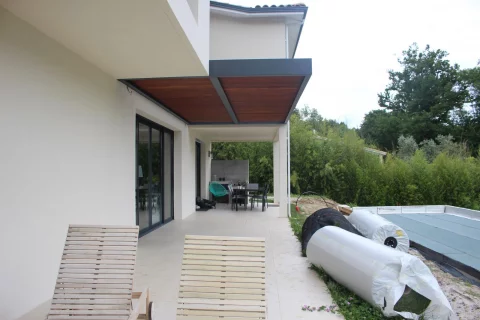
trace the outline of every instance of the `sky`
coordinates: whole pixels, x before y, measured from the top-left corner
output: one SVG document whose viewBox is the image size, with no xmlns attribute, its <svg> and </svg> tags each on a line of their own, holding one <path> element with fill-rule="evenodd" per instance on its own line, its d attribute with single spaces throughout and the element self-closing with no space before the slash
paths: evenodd
<svg viewBox="0 0 480 320">
<path fill-rule="evenodd" d="M 403 51 L 415 42 L 423 49 L 428 43 L 432 49 L 445 50 L 450 54 L 448 58 L 453 63 L 457 63 L 463 68 L 475 67 L 480 58 L 480 0 L 304 0 L 293 0 L 289 1 L 277 0 L 219 0 L 223 2 L 250 7 L 257 5 L 289 4 L 302 2 L 309 7 L 295 58 L 312 58 L 313 67 L 312 76 L 297 106 L 308 105 L 312 108 L 316 108 L 322 117 L 344 122 L 350 127 L 359 127 L 365 114 L 374 109 L 379 109 L 377 94 L 383 91 L 388 83 L 388 69 L 399 69 L 398 59 Z"/>
</svg>

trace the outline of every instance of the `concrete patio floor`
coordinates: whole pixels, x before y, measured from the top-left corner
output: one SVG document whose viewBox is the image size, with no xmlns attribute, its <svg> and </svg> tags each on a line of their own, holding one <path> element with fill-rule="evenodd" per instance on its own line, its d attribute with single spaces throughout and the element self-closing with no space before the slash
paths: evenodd
<svg viewBox="0 0 480 320">
<path fill-rule="evenodd" d="M 312 319 L 342 319 L 341 315 L 335 315 L 324 312 L 307 312 L 301 310 L 301 306 L 305 304 L 313 306 L 331 305 L 332 301 L 329 292 L 322 280 L 310 269 L 307 259 L 301 256 L 299 243 L 291 231 L 288 219 L 284 218 L 278 218 L 278 208 L 270 206 L 265 213 L 255 207 L 253 211 L 248 210 L 230 211 L 225 204 L 207 212 L 197 212 L 184 220 L 175 220 L 143 237 L 139 241 L 135 279 L 135 289 L 149 287 L 151 291 L 151 297 L 155 304 L 156 320 L 175 320 L 176 314 L 177 300 L 180 280 L 184 238 L 185 234 L 198 235 L 266 237 L 266 286 L 268 319 L 273 320 Z"/>
</svg>

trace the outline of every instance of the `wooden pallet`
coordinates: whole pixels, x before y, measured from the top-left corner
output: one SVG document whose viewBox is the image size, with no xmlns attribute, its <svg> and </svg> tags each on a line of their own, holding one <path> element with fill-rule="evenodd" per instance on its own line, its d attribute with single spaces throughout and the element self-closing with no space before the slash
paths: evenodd
<svg viewBox="0 0 480 320">
<path fill-rule="evenodd" d="M 137 319 L 139 315 L 138 306 L 132 310 L 132 298 L 146 301 L 148 314 L 149 296 L 148 290 L 141 293 L 132 292 L 134 272 L 138 238 L 138 226 L 114 226 L 70 225 L 69 227 L 50 310 L 47 319 L 64 320 L 82 319 L 93 320 L 118 320 Z"/>
<path fill-rule="evenodd" d="M 265 238 L 251 238 L 186 235 L 185 240 L 181 279 L 177 313 L 177 320 L 215 320 L 266 319 L 265 266 Z"/>
</svg>

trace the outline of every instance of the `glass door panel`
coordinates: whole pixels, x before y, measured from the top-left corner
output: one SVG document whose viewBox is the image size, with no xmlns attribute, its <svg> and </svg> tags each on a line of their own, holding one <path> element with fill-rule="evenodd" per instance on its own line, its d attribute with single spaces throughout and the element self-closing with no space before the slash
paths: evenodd
<svg viewBox="0 0 480 320">
<path fill-rule="evenodd" d="M 140 228 L 140 234 L 144 234 L 158 226 L 173 219 L 173 132 L 138 115 L 137 120 L 136 156 L 137 160 L 136 167 L 137 176 L 136 183 L 136 215 L 137 223 Z"/>
<path fill-rule="evenodd" d="M 173 218 L 173 136 L 171 132 L 165 131 L 164 134 L 164 148 L 163 152 L 164 166 L 164 175 L 163 173 L 164 181 L 164 221 L 167 222 Z"/>
<path fill-rule="evenodd" d="M 163 211 L 161 170 L 162 166 L 161 165 L 161 153 L 161 133 L 159 130 L 152 128 L 151 145 L 151 171 L 152 173 L 150 185 L 151 189 L 151 203 L 152 221 L 152 225 L 158 224 L 162 222 L 162 211 Z"/>
<path fill-rule="evenodd" d="M 137 212 L 137 224 L 139 225 L 140 231 L 148 229 L 150 226 L 149 203 L 149 182 L 148 184 L 149 176 L 149 151 L 150 131 L 149 127 L 139 122 L 137 129 L 138 129 L 137 135 L 138 139 L 137 146 L 137 188 L 136 192 L 137 200 L 136 208 Z"/>
</svg>

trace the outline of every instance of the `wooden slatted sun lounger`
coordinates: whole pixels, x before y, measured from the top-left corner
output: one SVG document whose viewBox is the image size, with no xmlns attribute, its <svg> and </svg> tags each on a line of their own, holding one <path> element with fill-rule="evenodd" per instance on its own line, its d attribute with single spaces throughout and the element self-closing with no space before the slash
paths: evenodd
<svg viewBox="0 0 480 320">
<path fill-rule="evenodd" d="M 177 320 L 213 320 L 217 319 L 228 320 L 255 319 L 266 319 L 265 266 L 265 240 L 261 238 L 253 238 L 202 236 L 186 235 L 185 240 L 181 279 L 177 313 Z"/>
<path fill-rule="evenodd" d="M 149 301 L 149 293 L 148 289 L 142 292 L 132 292 L 134 272 L 138 238 L 138 226 L 104 226 L 82 225 L 70 225 L 68 231 L 57 280 L 51 306 L 47 319 L 58 320 L 73 320 L 77 319 L 90 320 L 115 320 L 152 319 L 153 303 Z M 140 306 L 145 303 L 145 314 L 140 314 Z"/>
</svg>

